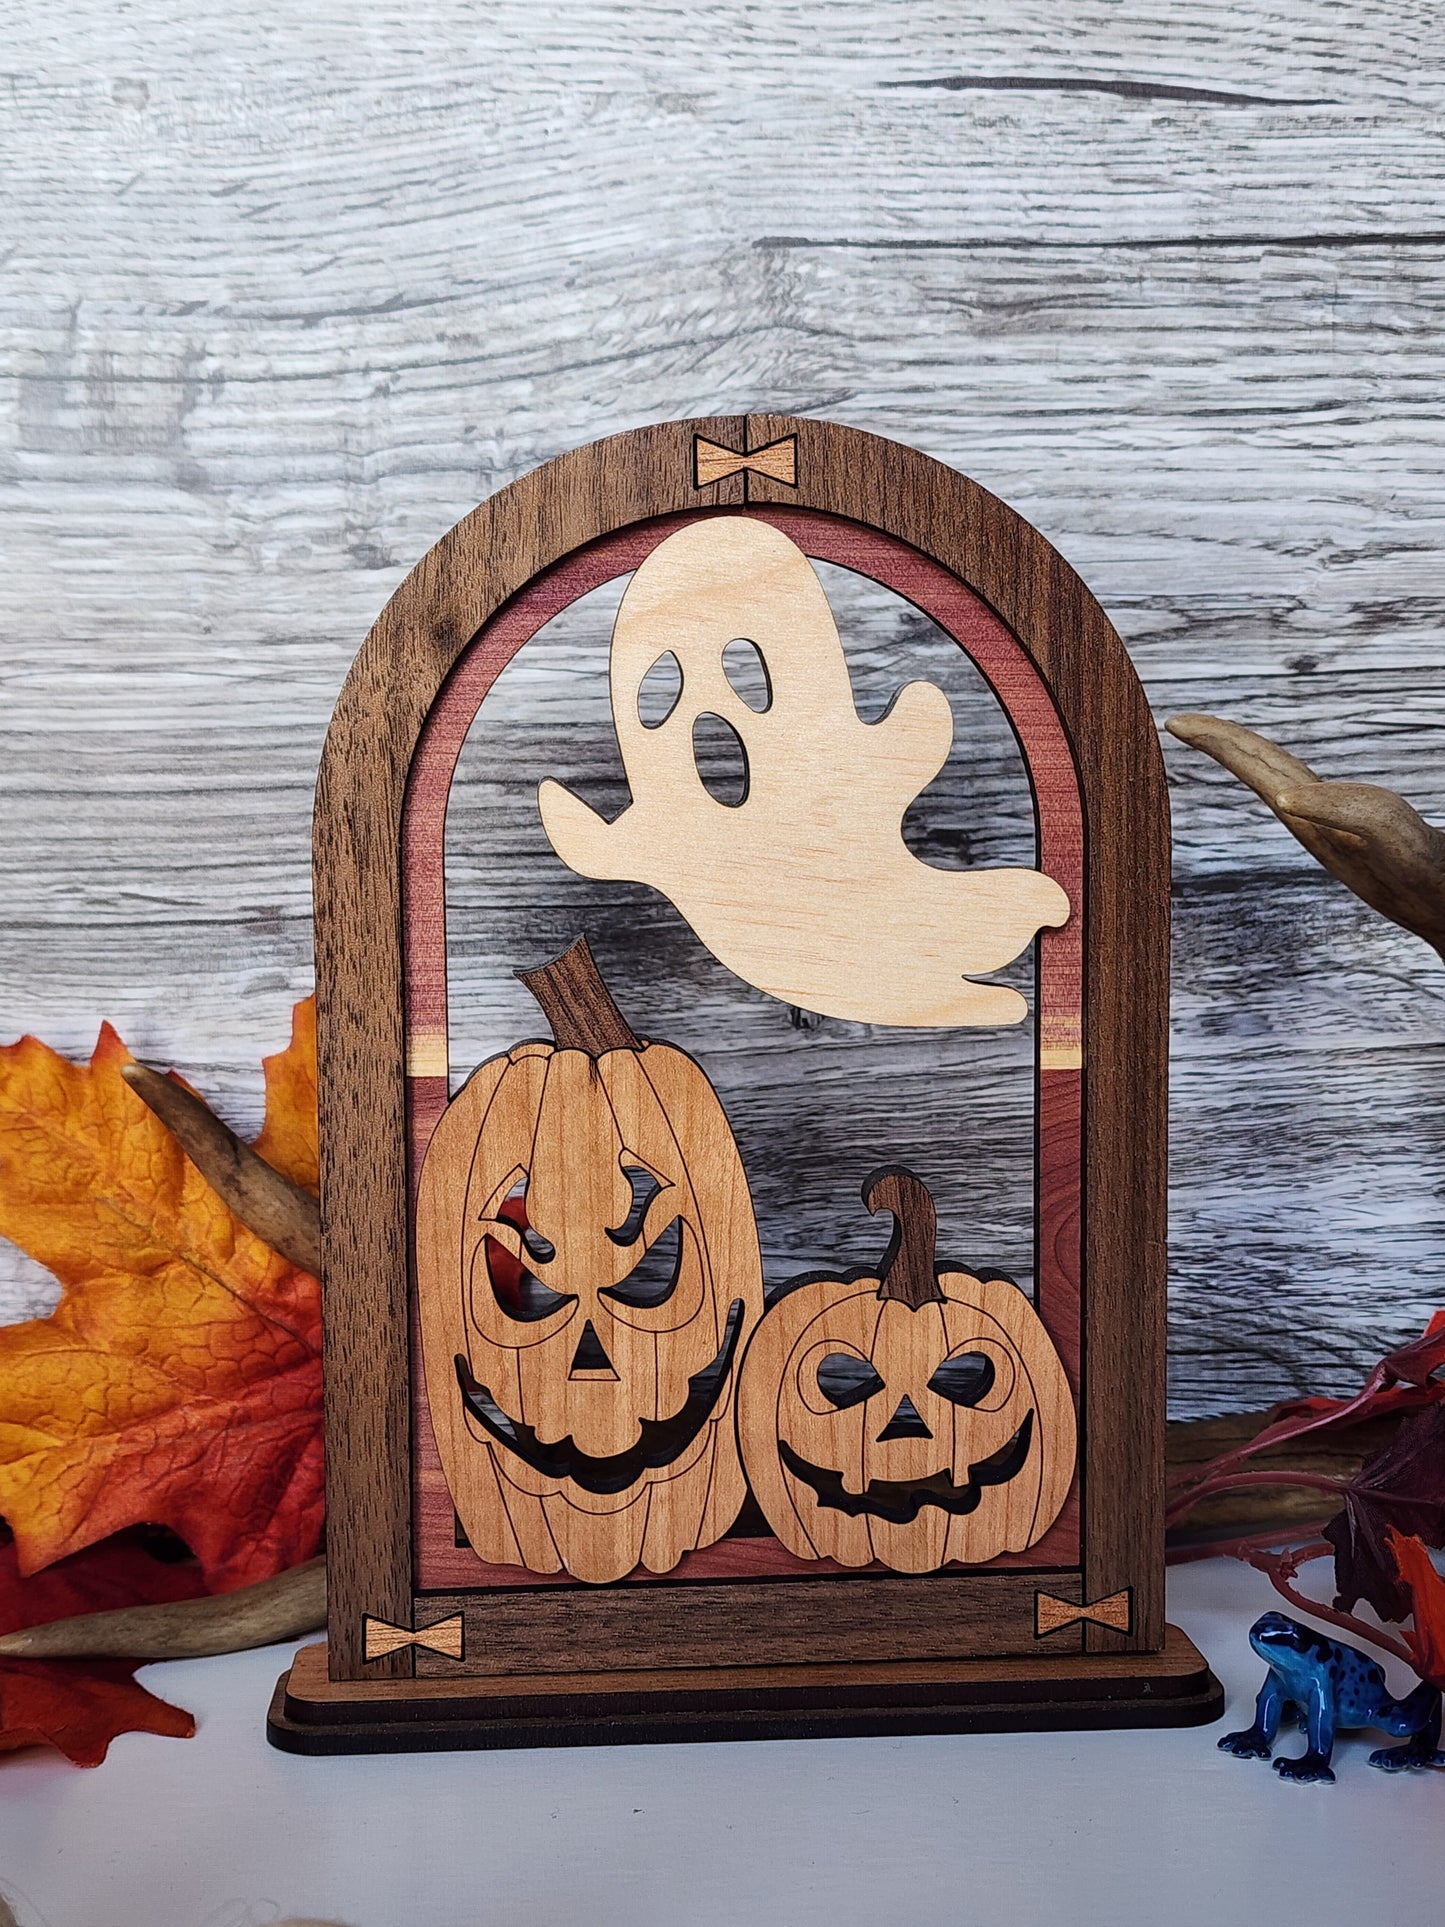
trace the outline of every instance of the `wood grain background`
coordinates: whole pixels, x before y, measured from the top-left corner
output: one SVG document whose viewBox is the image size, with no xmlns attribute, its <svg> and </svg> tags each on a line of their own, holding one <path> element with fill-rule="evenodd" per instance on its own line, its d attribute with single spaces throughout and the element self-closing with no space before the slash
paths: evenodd
<svg viewBox="0 0 1445 1927">
<path fill-rule="evenodd" d="M 755 409 L 821 414 L 907 441 L 975 476 L 1033 520 L 1081 571 L 1128 641 L 1157 713 L 1211 707 L 1275 733 L 1324 772 L 1390 783 L 1445 820 L 1445 384 L 1439 321 L 1445 289 L 1445 85 L 1437 9 L 1421 0 L 1073 4 L 1073 0 L 808 0 L 345 7 L 339 0 L 144 0 L 124 11 L 90 0 L 46 17 L 11 0 L 0 102 L 0 490 L 0 1026 L 84 1055 L 108 1015 L 140 1054 L 183 1068 L 239 1127 L 260 1117 L 259 1054 L 284 1042 L 289 1004 L 310 986 L 309 811 L 320 741 L 345 669 L 382 602 L 430 542 L 480 498 L 560 449 L 644 420 Z M 1293 1388 L 1340 1388 L 1445 1298 L 1445 980 L 1429 951 L 1357 906 L 1237 784 L 1172 744 L 1176 845 L 1172 1329 L 1175 1414 L 1252 1405 Z M 0 1250 L 0 1306 L 19 1317 L 50 1303 L 45 1276 Z M 945 861 L 971 830 L 963 789 L 918 830 Z M 865 655 L 900 618 L 875 611 L 858 630 Z M 982 756 L 975 805 L 1003 769 Z"/>
</svg>

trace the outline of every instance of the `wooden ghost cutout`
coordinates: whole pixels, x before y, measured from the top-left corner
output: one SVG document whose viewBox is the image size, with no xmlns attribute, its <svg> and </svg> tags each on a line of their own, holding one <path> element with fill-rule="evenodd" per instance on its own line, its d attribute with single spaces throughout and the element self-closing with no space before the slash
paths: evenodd
<svg viewBox="0 0 1445 1927">
<path fill-rule="evenodd" d="M 973 1026 L 1017 1023 L 1028 1008 L 1016 990 L 967 978 L 997 970 L 1021 954 L 1042 926 L 1062 926 L 1071 911 L 1064 889 L 1042 872 L 1025 868 L 935 869 L 908 851 L 900 828 L 908 807 L 941 770 L 952 745 L 953 715 L 943 690 L 922 680 L 904 686 L 880 722 L 861 722 L 830 605 L 809 559 L 780 530 L 750 517 L 716 516 L 685 526 L 662 542 L 638 569 L 620 604 L 611 643 L 612 714 L 634 801 L 611 825 L 555 780 L 542 783 L 538 800 L 546 833 L 562 861 L 584 876 L 648 883 L 672 902 L 708 950 L 747 983 L 808 1011 L 856 1021 L 901 1026 Z M 693 723 L 708 712 L 721 717 L 741 738 L 749 764 L 746 796 L 737 807 L 717 802 L 699 778 L 693 747 Z M 758 713 L 735 692 L 724 671 L 724 650 L 738 637 L 753 642 L 767 671 L 771 701 Z M 638 711 L 642 683 L 668 651 L 682 668 L 681 694 L 664 721 L 649 728 Z"/>
</svg>

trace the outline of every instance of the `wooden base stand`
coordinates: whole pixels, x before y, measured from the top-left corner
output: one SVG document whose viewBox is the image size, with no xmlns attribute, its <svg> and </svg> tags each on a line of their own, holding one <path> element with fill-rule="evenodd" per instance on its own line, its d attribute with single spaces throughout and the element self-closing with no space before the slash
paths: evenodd
<svg viewBox="0 0 1445 1927">
<path fill-rule="evenodd" d="M 1198 1649 L 1171 1625 L 1163 1653 L 1059 1656 L 1022 1659 L 699 1669 L 649 1672 L 335 1683 L 328 1680 L 324 1643 L 303 1649 L 278 1684 L 268 1717 L 268 1739 L 280 1749 L 306 1755 L 985 1731 L 1182 1726 L 1207 1724 L 1223 1714 L 1224 1693 Z"/>
</svg>

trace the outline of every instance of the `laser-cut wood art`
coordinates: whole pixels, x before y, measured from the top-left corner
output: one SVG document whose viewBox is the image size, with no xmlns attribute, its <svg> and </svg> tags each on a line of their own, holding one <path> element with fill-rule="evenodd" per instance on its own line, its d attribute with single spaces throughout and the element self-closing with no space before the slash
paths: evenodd
<svg viewBox="0 0 1445 1927">
<path fill-rule="evenodd" d="M 1020 1021 L 1028 1006 L 1016 989 L 967 981 L 1015 960 L 1043 925 L 1062 926 L 1070 911 L 1065 890 L 1041 871 L 1012 868 L 944 870 L 919 860 L 903 842 L 902 816 L 943 767 L 954 735 L 950 704 L 938 686 L 915 680 L 900 690 L 881 722 L 861 722 L 829 601 L 805 554 L 781 530 L 746 518 L 711 518 L 673 532 L 642 564 L 622 600 L 611 640 L 612 714 L 634 801 L 610 824 L 556 781 L 541 784 L 542 823 L 561 860 L 587 876 L 649 883 L 674 902 L 705 946 L 745 981 L 807 1011 L 862 1022 L 907 1026 L 994 1025 Z M 701 781 L 693 749 L 694 725 L 711 714 L 733 728 L 747 753 L 747 795 L 736 809 L 716 801 Z M 734 638 L 753 642 L 766 668 L 770 698 L 761 714 L 739 696 L 724 673 L 724 650 Z M 681 667 L 681 693 L 670 714 L 652 727 L 642 721 L 638 698 L 649 671 L 666 651 Z"/>
<path fill-rule="evenodd" d="M 562 457 L 483 504 L 420 562 L 381 615 L 338 702 L 316 797 L 316 913 L 329 1480 L 326 1681 L 308 1656 L 277 1693 L 270 1735 L 298 1751 L 1209 1720 L 1221 1698 L 1202 1658 L 1164 1621 L 1162 1495 L 1168 816 L 1157 738 L 1136 676 L 1097 602 L 1038 533 L 972 482 L 910 451 L 829 423 L 754 417 L 653 426 Z M 509 1019 L 503 1037 L 459 1063 L 452 1015 L 475 951 L 447 946 L 447 808 L 459 754 L 504 668 L 589 592 L 630 576 L 612 632 L 596 638 L 631 800 L 604 822 L 552 756 L 508 766 L 508 809 L 534 825 L 526 929 L 505 954 L 551 1024 L 550 1040 Z M 968 1161 L 970 1141 L 929 1144 L 926 1103 L 875 1106 L 850 1188 L 896 1220 L 881 1263 L 848 1263 L 875 1222 L 843 1213 L 805 1277 L 765 1259 L 812 1164 L 836 1177 L 795 1041 L 803 1010 L 833 1025 L 820 1066 L 845 1083 L 866 1038 L 906 1033 L 915 1100 L 946 1073 L 981 1136 L 992 1122 L 958 1054 L 940 1071 L 927 1033 L 979 1045 L 1001 1024 L 1031 1045 L 1032 1237 L 1013 1283 L 975 1256 L 977 1230 L 953 1202 L 934 1246 L 938 1171 Z M 1034 808 L 1034 862 L 944 868 L 913 853 L 900 825 L 948 752 L 953 712 L 941 687 L 906 675 L 881 721 L 860 721 L 827 585 L 839 568 L 901 599 L 967 654 L 1009 722 Z M 720 803 L 704 783 L 693 730 L 704 715 L 735 730 L 748 762 L 746 798 Z M 718 1000 L 775 1039 L 752 1081 L 739 1082 Z M 751 1150 L 759 1107 L 793 1120 L 784 1177 Z M 743 697 L 728 678 L 728 644 L 754 644 L 767 684 Z M 681 669 L 671 713 L 643 712 L 642 687 L 669 655 Z M 585 904 L 618 906 L 591 957 Z M 1033 972 L 1002 985 L 972 980 L 1029 953 Z"/>
<path fill-rule="evenodd" d="M 936 1262 L 934 1200 L 911 1171 L 878 1172 L 864 1188 L 869 1211 L 894 1213 L 895 1231 L 877 1273 L 801 1281 L 773 1304 L 749 1343 L 740 1390 L 739 1435 L 752 1489 L 778 1539 L 801 1557 L 826 1556 L 849 1568 L 878 1562 L 894 1571 L 923 1573 L 953 1561 L 980 1566 L 1003 1552 L 1022 1552 L 1042 1538 L 1063 1507 L 1075 1466 L 1076 1423 L 1068 1383 L 1057 1353 L 1025 1294 L 1009 1280 L 976 1278 Z"/>
<path fill-rule="evenodd" d="M 486 1559 L 599 1583 L 638 1569 L 668 1572 L 686 1552 L 714 1543 L 738 1517 L 745 1491 L 732 1421 L 735 1374 L 743 1343 L 762 1311 L 762 1271 L 750 1194 L 728 1122 L 702 1070 L 679 1050 L 639 1041 L 611 1000 L 583 939 L 555 963 L 522 975 L 552 1021 L 554 1043 L 527 1042 L 479 1067 L 441 1119 L 423 1165 L 415 1219 L 417 1295 L 429 1405 L 452 1498 L 471 1545 Z"/>
</svg>

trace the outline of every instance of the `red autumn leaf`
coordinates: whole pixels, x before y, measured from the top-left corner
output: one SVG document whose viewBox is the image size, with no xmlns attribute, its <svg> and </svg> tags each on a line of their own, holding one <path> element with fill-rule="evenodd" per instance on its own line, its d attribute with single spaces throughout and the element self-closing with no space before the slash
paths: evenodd
<svg viewBox="0 0 1445 1927">
<path fill-rule="evenodd" d="M 1390 1531 L 1411 1533 L 1433 1546 L 1445 1545 L 1445 1404 L 1437 1402 L 1402 1419 L 1391 1443 L 1365 1462 L 1345 1488 L 1345 1509 L 1323 1529 L 1323 1537 L 1334 1547 L 1336 1556 L 1336 1607 L 1347 1611 L 1362 1597 L 1386 1620 L 1402 1620 L 1410 1613 L 1410 1599 L 1389 1546 Z"/>
<path fill-rule="evenodd" d="M 24 1660 L 0 1658 L 0 1752 L 42 1743 L 56 1746 L 78 1765 L 99 1765 L 112 1738 L 131 1730 L 185 1738 L 195 1732 L 192 1716 L 149 1693 L 133 1680 L 138 1662 L 119 1660 Z M 105 1541 L 25 1579 L 20 1575 L 14 1543 L 0 1545 L 0 1634 L 76 1614 L 138 1604 L 155 1604 L 196 1597 L 205 1590 L 195 1562 L 168 1563 L 150 1555 L 133 1531 Z"/>
<path fill-rule="evenodd" d="M 106 1025 L 89 1066 L 74 1065 L 32 1038 L 0 1051 L 0 1229 L 58 1276 L 65 1292 L 53 1316 L 0 1330 L 0 1510 L 14 1531 L 21 1571 L 31 1572 L 137 1522 L 167 1525 L 193 1548 L 214 1591 L 264 1579 L 315 1554 L 322 1524 L 320 1298 L 318 1282 L 273 1252 L 236 1220 L 119 1073 L 130 1054 Z M 305 1132 L 314 1129 L 314 1069 L 308 1082 L 303 1061 L 314 1034 L 299 1014 L 291 1049 L 268 1063 L 267 1139 L 295 1172 L 306 1169 Z"/>
<path fill-rule="evenodd" d="M 1437 1309 L 1421 1337 L 1389 1354 L 1374 1367 L 1360 1391 L 1348 1400 L 1313 1396 L 1282 1402 L 1274 1408 L 1269 1421 L 1252 1439 L 1170 1479 L 1171 1498 L 1166 1511 L 1166 1527 L 1178 1524 L 1201 1499 L 1260 1480 L 1251 1462 L 1264 1452 L 1304 1438 L 1331 1435 L 1368 1422 L 1419 1411 L 1445 1401 L 1445 1381 L 1435 1375 L 1445 1367 L 1445 1311 Z"/>
<path fill-rule="evenodd" d="M 1381 1369 L 1390 1379 L 1417 1387 L 1424 1387 L 1445 1363 L 1445 1308 L 1434 1313 L 1421 1337 L 1387 1355 L 1383 1361 Z"/>
<path fill-rule="evenodd" d="M 1316 1395 L 1284 1402 L 1275 1408 L 1271 1424 L 1252 1440 L 1248 1449 L 1251 1454 L 1311 1432 L 1358 1425 L 1445 1399 L 1445 1383 L 1433 1377 L 1445 1364 L 1445 1308 L 1435 1311 L 1421 1336 L 1387 1355 L 1374 1367 L 1360 1391 L 1348 1400 L 1334 1399 Z"/>
<path fill-rule="evenodd" d="M 1445 1691 L 1445 1581 L 1436 1570 L 1424 1543 L 1418 1537 L 1402 1535 L 1391 1528 L 1388 1532 L 1388 1545 L 1400 1580 L 1410 1599 L 1414 1627 L 1407 1627 L 1404 1634 L 1414 1666 L 1422 1678 Z"/>
</svg>

